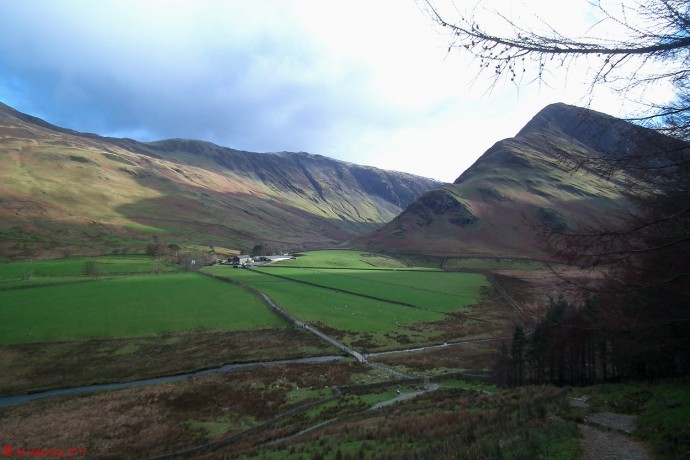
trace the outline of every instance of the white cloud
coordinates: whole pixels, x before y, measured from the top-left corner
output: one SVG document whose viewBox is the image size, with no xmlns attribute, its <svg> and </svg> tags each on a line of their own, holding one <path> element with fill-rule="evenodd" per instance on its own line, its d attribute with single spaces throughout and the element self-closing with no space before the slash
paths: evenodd
<svg viewBox="0 0 690 460">
<path fill-rule="evenodd" d="M 293 0 L 266 0 L 259 2 L 229 2 L 217 0 L 56 0 L 4 2 L 0 30 L 0 100 L 56 124 L 83 131 L 150 140 L 171 137 L 198 138 L 249 151 L 308 151 L 359 163 L 406 171 L 451 182 L 494 142 L 514 134 L 544 105 L 559 101 L 582 104 L 584 70 L 570 69 L 566 82 L 565 72 L 553 76 L 553 88 L 498 86 L 488 95 L 486 81 L 472 82 L 479 65 L 458 52 L 447 53 L 447 40 L 412 0 L 342 1 Z M 492 0 L 497 8 L 516 18 L 533 18 L 524 8 L 537 6 L 543 18 L 578 33 L 593 20 L 586 2 L 514 2 Z M 616 115 L 625 112 L 617 98 L 604 91 L 598 94 L 591 107 Z M 474 3 L 457 2 L 459 7 L 474 7 Z"/>
</svg>

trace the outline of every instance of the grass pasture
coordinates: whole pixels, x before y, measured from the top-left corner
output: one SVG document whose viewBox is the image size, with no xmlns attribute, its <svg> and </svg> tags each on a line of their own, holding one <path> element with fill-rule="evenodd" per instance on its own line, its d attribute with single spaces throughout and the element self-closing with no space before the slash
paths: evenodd
<svg viewBox="0 0 690 460">
<path fill-rule="evenodd" d="M 334 290 L 297 283 L 288 279 L 269 276 L 247 270 L 236 269 L 224 266 L 208 269 L 209 273 L 240 281 L 267 294 L 280 306 L 295 317 L 305 322 L 322 323 L 330 328 L 346 331 L 370 333 L 390 332 L 395 330 L 401 325 L 422 322 L 442 320 L 443 315 L 437 312 L 408 307 L 388 302 L 372 299 Z"/>
<path fill-rule="evenodd" d="M 450 313 L 477 302 L 482 288 L 490 285 L 483 274 L 424 271 L 402 271 L 380 270 L 374 271 L 362 270 L 293 269 L 269 267 L 256 271 L 276 275 L 298 281 L 310 283 L 337 290 L 346 291 L 413 305 L 421 309 L 443 313 Z"/>
<path fill-rule="evenodd" d="M 137 337 L 181 330 L 208 329 L 242 330 L 283 326 L 285 322 L 268 311 L 257 297 L 241 288 L 192 273 L 178 274 L 126 276 L 96 282 L 64 285 L 54 285 L 30 289 L 0 291 L 0 344 L 87 339 L 91 337 Z"/>
<path fill-rule="evenodd" d="M 487 303 L 494 310 L 503 312 L 495 325 L 492 314 L 479 324 L 474 318 L 484 306 L 487 281 L 482 274 L 427 271 L 286 268 L 273 266 L 251 270 L 237 269 L 225 266 L 208 268 L 209 273 L 240 282 L 269 295 L 279 306 L 298 319 L 315 325 L 333 337 L 361 351 L 387 350 L 440 343 L 469 335 L 480 338 L 496 335 L 506 319 L 502 304 Z"/>
</svg>

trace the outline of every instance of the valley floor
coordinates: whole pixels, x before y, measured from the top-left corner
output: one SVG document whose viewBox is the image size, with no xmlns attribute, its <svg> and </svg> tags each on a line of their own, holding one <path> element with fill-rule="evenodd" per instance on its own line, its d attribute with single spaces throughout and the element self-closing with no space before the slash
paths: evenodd
<svg viewBox="0 0 690 460">
<path fill-rule="evenodd" d="M 656 451 L 671 442 L 673 453 L 660 458 L 683 458 L 678 455 L 688 446 L 690 401 L 685 385 L 640 389 L 635 387 L 609 387 L 606 389 L 561 389 L 552 386 L 499 389 L 487 382 L 500 344 L 510 338 L 514 322 L 538 311 L 523 300 L 539 292 L 546 295 L 547 276 L 531 270 L 529 273 L 496 272 L 480 290 L 482 296 L 455 311 L 444 312 L 444 301 L 469 295 L 457 285 L 446 291 L 451 283 L 435 285 L 433 275 L 424 275 L 423 293 L 401 297 L 402 288 L 395 284 L 416 274 L 401 275 L 400 272 L 383 272 L 360 283 L 352 284 L 367 272 L 338 271 L 348 289 L 331 284 L 338 280 L 334 273 L 305 269 L 277 272 L 280 277 L 225 267 L 212 271 L 233 281 L 212 286 L 213 291 L 227 289 L 212 304 L 233 312 L 234 299 L 244 299 L 236 312 L 263 309 L 267 294 L 283 314 L 269 327 L 247 322 L 253 316 L 240 316 L 253 329 L 171 331 L 144 337 L 84 338 L 40 343 L 13 343 L 0 346 L 0 395 L 16 394 L 115 381 L 135 382 L 162 375 L 181 374 L 229 363 L 255 363 L 235 366 L 226 372 L 202 372 L 168 382 L 94 393 L 51 397 L 0 408 L 1 441 L 14 449 L 87 449 L 88 458 L 166 458 L 176 452 L 189 458 L 648 458 L 629 422 L 639 414 L 642 431 Z M 381 319 L 363 316 L 359 322 L 350 317 L 382 307 L 385 291 L 391 289 L 391 312 L 410 311 L 425 315 L 434 308 L 441 311 L 441 320 L 411 322 L 378 322 Z M 668 432 L 658 428 L 657 415 L 679 406 L 674 425 L 680 437 L 672 442 L 665 438 Z M 322 314 L 322 318 L 308 323 L 331 338 L 329 342 L 299 324 L 310 315 Z M 362 359 L 347 358 L 341 350 L 352 347 Z M 482 280 L 453 274 L 443 280 Z M 239 289 L 263 301 L 233 295 Z M 199 275 L 180 277 L 195 286 Z M 424 312 L 424 299 L 439 298 Z M 327 360 L 294 358 L 341 355 Z M 295 283 L 290 278 L 306 277 L 308 283 Z M 0 293 L 15 292 L 15 283 Z M 361 330 L 348 330 L 350 323 L 361 326 Z M 617 401 L 627 402 L 622 412 Z M 616 388 L 620 395 L 610 393 L 609 388 Z"/>
</svg>

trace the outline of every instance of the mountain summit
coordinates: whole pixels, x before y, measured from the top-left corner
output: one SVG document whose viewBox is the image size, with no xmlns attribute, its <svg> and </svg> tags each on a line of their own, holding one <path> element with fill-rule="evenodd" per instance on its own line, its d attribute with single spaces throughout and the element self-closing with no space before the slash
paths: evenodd
<svg viewBox="0 0 690 460">
<path fill-rule="evenodd" d="M 189 244 L 247 250 L 256 244 L 267 244 L 279 248 L 331 246 L 375 229 L 389 221 L 424 192 L 439 187 L 440 182 L 410 174 L 357 165 L 307 153 L 255 153 L 236 150 L 201 141 L 181 139 L 145 142 L 86 134 L 58 127 L 0 104 L 0 257 L 57 256 L 138 250 L 154 237 L 177 244 Z"/>
<path fill-rule="evenodd" d="M 539 246 L 539 230 L 563 231 L 574 230 L 590 222 L 621 218 L 631 206 L 627 189 L 632 179 L 621 174 L 607 174 L 602 169 L 622 158 L 638 157 L 648 164 L 655 161 L 651 152 L 680 146 L 679 141 L 599 112 L 563 104 L 553 104 L 540 111 L 515 137 L 499 141 L 489 149 L 452 184 L 445 185 L 422 196 L 391 222 L 370 235 L 359 238 L 358 242 L 373 249 L 398 250 L 440 255 L 469 256 L 506 256 L 544 258 L 550 257 Z"/>
</svg>

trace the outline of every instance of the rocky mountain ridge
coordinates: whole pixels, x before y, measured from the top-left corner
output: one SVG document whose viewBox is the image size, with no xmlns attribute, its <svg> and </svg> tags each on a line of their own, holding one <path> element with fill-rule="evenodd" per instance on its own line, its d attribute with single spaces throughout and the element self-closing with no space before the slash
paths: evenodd
<svg viewBox="0 0 690 460">
<path fill-rule="evenodd" d="M 137 250 L 152 236 L 176 242 L 241 250 L 258 243 L 268 244 L 283 248 L 332 246 L 377 228 L 392 219 L 423 192 L 440 187 L 440 182 L 410 174 L 357 165 L 307 153 L 255 153 L 236 150 L 203 141 L 177 139 L 149 142 L 103 137 L 61 128 L 0 103 L 0 257 L 9 258 Z"/>
<path fill-rule="evenodd" d="M 632 205 L 630 198 L 635 193 L 634 184 L 646 179 L 641 175 L 631 176 L 634 167 L 622 172 L 618 163 L 635 161 L 639 171 L 648 171 L 660 161 L 658 152 L 681 152 L 688 145 L 656 132 L 595 111 L 563 104 L 553 104 L 540 111 L 515 137 L 499 141 L 489 149 L 453 183 L 424 194 L 391 222 L 369 235 L 357 239 L 358 244 L 371 249 L 455 256 L 506 256 L 549 259 L 550 255 L 540 245 L 540 235 L 545 231 L 574 231 L 590 223 L 607 220 L 611 222 L 625 218 Z"/>
</svg>

